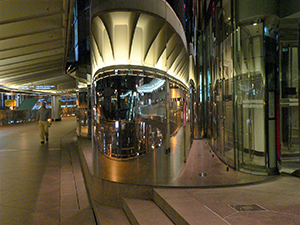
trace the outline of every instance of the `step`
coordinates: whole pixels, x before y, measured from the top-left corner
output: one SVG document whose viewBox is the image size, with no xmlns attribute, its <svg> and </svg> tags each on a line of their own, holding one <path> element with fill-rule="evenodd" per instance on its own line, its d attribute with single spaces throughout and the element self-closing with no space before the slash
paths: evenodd
<svg viewBox="0 0 300 225">
<path fill-rule="evenodd" d="M 224 220 L 210 209 L 204 205 L 192 196 L 187 193 L 184 189 L 171 188 L 154 188 L 154 194 L 153 199 L 156 204 L 162 209 L 175 224 L 185 225 L 192 224 L 194 225 L 199 224 L 204 225 L 219 224 L 217 225 L 228 224 L 228 222 Z"/>
<path fill-rule="evenodd" d="M 123 210 L 107 206 L 102 205 L 93 201 L 93 207 L 96 219 L 98 224 L 105 225 L 117 225 L 115 224 L 122 225 L 130 225 L 130 223 Z"/>
<path fill-rule="evenodd" d="M 174 225 L 172 222 L 161 210 L 153 201 L 147 200 L 136 199 L 124 198 L 124 202 L 123 207 L 124 211 L 132 225 L 137 225 L 135 224 L 144 225 L 149 225 L 153 224 L 158 225 Z"/>
</svg>

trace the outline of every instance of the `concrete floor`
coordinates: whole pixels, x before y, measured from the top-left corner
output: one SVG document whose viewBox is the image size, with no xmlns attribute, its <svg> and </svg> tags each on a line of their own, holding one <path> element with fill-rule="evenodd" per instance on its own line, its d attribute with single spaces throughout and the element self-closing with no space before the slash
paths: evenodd
<svg viewBox="0 0 300 225">
<path fill-rule="evenodd" d="M 76 149 L 75 122 L 75 118 L 64 118 L 59 122 L 54 122 L 50 129 L 50 139 L 48 144 L 40 144 L 38 129 L 38 125 L 34 122 L 23 124 L 0 127 L 0 225 L 47 224 L 92 224 L 96 224 L 89 202 L 83 179 L 79 158 Z"/>
</svg>

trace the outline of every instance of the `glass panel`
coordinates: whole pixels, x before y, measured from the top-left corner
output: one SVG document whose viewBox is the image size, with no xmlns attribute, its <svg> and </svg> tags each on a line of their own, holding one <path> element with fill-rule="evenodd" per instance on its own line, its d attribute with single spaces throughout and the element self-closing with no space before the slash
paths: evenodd
<svg viewBox="0 0 300 225">
<path fill-rule="evenodd" d="M 299 117 L 298 94 L 298 73 L 299 75 L 298 66 L 298 51 L 297 47 L 285 46 L 281 47 L 281 99 L 280 103 L 281 111 L 281 146 L 282 166 L 285 168 L 299 168 L 299 164 L 295 162 L 299 162 Z"/>
<path fill-rule="evenodd" d="M 224 98 L 225 102 L 224 103 L 225 110 L 224 117 L 224 154 L 226 158 L 232 161 L 232 167 L 234 163 L 234 139 L 233 118 L 233 107 L 232 90 L 233 90 L 232 86 L 233 82 L 232 78 L 225 80 L 225 93 Z"/>
<path fill-rule="evenodd" d="M 232 38 L 232 34 L 228 31 L 225 39 L 222 46 L 223 50 L 223 81 L 224 85 L 223 92 L 223 98 L 222 98 L 224 106 L 224 113 L 223 117 L 224 123 L 224 155 L 231 166 L 234 166 L 234 138 L 233 115 L 233 71 L 232 48 L 232 44 L 231 46 Z M 232 27 L 227 26 L 227 30 Z"/>
<path fill-rule="evenodd" d="M 245 168 L 248 170 L 261 171 L 265 171 L 265 131 L 264 120 L 265 116 L 264 109 L 264 85 L 263 34 L 263 23 L 254 23 L 249 25 L 245 25 L 239 28 L 237 34 L 236 61 L 235 69 L 236 69 L 235 85 L 236 91 L 236 119 L 237 117 L 236 130 L 237 145 L 238 155 L 238 166 L 241 168 Z"/>
<path fill-rule="evenodd" d="M 90 112 L 88 109 L 88 92 L 86 91 L 81 91 L 77 93 L 77 107 L 76 111 L 77 123 L 76 131 L 78 136 L 83 136 L 87 137 L 91 134 L 89 132 L 90 118 Z"/>
<path fill-rule="evenodd" d="M 233 119 L 233 77 L 232 73 L 233 69 L 232 50 L 232 31 L 233 33 L 231 17 L 231 1 L 226 0 L 218 3 L 215 12 L 216 16 L 212 18 L 207 29 L 205 34 L 206 40 L 204 44 L 207 49 L 206 55 L 208 56 L 206 65 L 207 69 L 207 77 L 209 94 L 207 100 L 209 103 L 209 123 L 208 136 L 210 144 L 213 149 L 224 162 L 234 167 L 234 142 Z"/>
</svg>

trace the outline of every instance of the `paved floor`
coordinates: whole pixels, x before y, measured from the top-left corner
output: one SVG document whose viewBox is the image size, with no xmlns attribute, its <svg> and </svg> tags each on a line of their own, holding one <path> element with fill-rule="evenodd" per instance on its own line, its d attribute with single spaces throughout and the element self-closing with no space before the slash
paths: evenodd
<svg viewBox="0 0 300 225">
<path fill-rule="evenodd" d="M 268 182 L 257 184 L 238 186 L 234 187 L 214 188 L 200 188 L 186 189 L 178 188 L 174 189 L 164 188 L 157 189 L 167 201 L 168 205 L 170 205 L 191 224 L 195 224 L 208 225 L 212 224 L 251 225 L 257 224 L 262 225 L 300 225 L 300 179 L 292 176 L 282 175 L 278 179 Z"/>
<path fill-rule="evenodd" d="M 50 141 L 46 144 L 40 144 L 37 124 L 31 123 L 0 127 L 0 225 L 6 225 L 45 224 L 91 224 L 95 224 L 94 216 L 87 196 L 78 155 L 74 147 L 76 144 L 75 126 L 76 128 L 75 118 L 64 118 L 59 122 L 54 122 L 50 130 Z"/>
<path fill-rule="evenodd" d="M 216 224 L 230 224 L 234 225 L 255 224 L 267 225 L 271 224 L 286 225 L 284 224 L 300 225 L 300 178 L 283 173 L 282 175 L 273 177 L 252 175 L 237 171 L 227 167 L 215 156 L 213 157 L 209 147 L 205 140 L 195 140 L 192 147 L 184 169 L 180 176 L 176 179 L 169 183 L 169 187 L 160 185 L 159 189 L 164 191 L 166 199 L 171 199 L 175 207 L 179 210 L 191 215 L 188 206 L 192 206 L 195 201 L 201 204 L 203 208 L 207 208 L 213 216 L 221 219 L 221 222 Z M 119 210 L 101 206 L 102 220 L 102 224 L 122 224 L 118 220 L 110 215 L 121 215 Z M 190 219 L 195 222 L 189 224 L 212 224 L 209 220 L 205 220 L 200 214 L 192 214 Z M 93 169 L 91 165 L 92 159 L 89 143 L 85 143 L 83 149 L 86 158 L 91 170 Z M 105 165 L 109 167 L 109 160 L 105 160 Z M 199 176 L 200 173 L 205 173 L 205 176 Z M 116 162 L 112 162 L 112 166 Z M 127 224 L 125 220 L 123 224 Z"/>
<path fill-rule="evenodd" d="M 75 118 L 63 118 L 62 122 L 54 122 L 50 131 L 50 142 L 44 145 L 40 144 L 38 134 L 38 126 L 33 123 L 0 127 L 0 225 L 43 224 L 96 224 L 86 191 L 81 170 L 79 158 L 76 151 Z M 173 181 L 172 185 L 179 187 L 188 182 L 191 188 L 167 188 L 167 193 L 179 196 L 183 192 L 198 201 L 220 218 L 226 224 L 300 224 L 300 179 L 295 177 L 284 174 L 278 177 L 266 180 L 259 176 L 252 181 L 248 175 L 232 170 L 227 171 L 225 166 L 216 158 L 212 156 L 205 141 L 196 141 L 187 160 L 187 167 L 181 175 L 178 180 Z M 115 224 L 112 216 L 101 224 Z M 204 177 L 199 176 L 200 171 L 208 175 Z M 231 186 L 235 182 L 239 182 L 240 186 Z M 208 224 L 204 221 L 197 221 L 201 224 Z M 213 185 L 225 187 L 213 188 Z M 114 211 L 109 211 L 114 215 Z"/>
<path fill-rule="evenodd" d="M 164 193 L 164 198 L 170 200 L 169 204 L 173 204 L 173 206 L 176 210 L 190 217 L 191 224 L 211 224 L 212 217 L 217 217 L 222 220 L 217 224 L 248 225 L 258 224 L 261 225 L 283 225 L 287 224 L 292 225 L 300 225 L 300 178 L 283 173 L 279 176 L 258 176 L 247 174 L 237 171 L 231 169 L 227 170 L 226 166 L 216 157 L 212 157 L 212 153 L 205 140 L 199 140 L 194 142 L 189 156 L 187 160 L 187 164 L 182 174 L 178 180 L 174 181 L 174 184 L 181 184 L 188 183 L 192 188 L 160 188 L 159 190 Z M 193 210 L 193 202 L 198 202 L 200 207 L 208 209 L 212 214 L 211 218 L 204 219 L 204 216 L 200 216 L 196 214 L 190 215 Z M 206 173 L 204 177 L 199 177 L 199 173 Z"/>
</svg>

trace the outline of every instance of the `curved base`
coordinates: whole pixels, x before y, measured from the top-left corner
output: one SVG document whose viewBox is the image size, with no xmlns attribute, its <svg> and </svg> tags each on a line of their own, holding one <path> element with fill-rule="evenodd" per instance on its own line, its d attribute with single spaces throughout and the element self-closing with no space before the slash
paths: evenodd
<svg viewBox="0 0 300 225">
<path fill-rule="evenodd" d="M 183 171 L 178 177 L 163 185 L 146 183 L 138 183 L 138 178 L 135 183 L 132 182 L 133 178 L 129 181 L 117 182 L 101 178 L 103 175 L 99 174 L 98 165 L 93 164 L 91 142 L 89 139 L 85 139 L 79 138 L 78 146 L 86 183 L 91 199 L 101 204 L 118 208 L 122 208 L 123 198 L 153 199 L 153 188 L 158 187 L 187 188 L 221 187 L 225 187 L 257 183 L 267 181 L 275 178 L 278 176 L 261 176 L 243 173 L 229 168 L 216 157 L 213 157 L 209 147 L 205 140 L 194 141 L 191 151 L 184 166 Z M 111 161 L 111 165 L 107 164 L 107 161 L 103 162 L 107 167 L 111 166 L 112 168 L 117 169 L 119 161 L 107 159 Z M 126 175 L 130 178 L 130 173 Z M 206 176 L 201 176 L 201 174 L 206 174 Z"/>
</svg>

